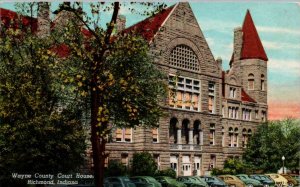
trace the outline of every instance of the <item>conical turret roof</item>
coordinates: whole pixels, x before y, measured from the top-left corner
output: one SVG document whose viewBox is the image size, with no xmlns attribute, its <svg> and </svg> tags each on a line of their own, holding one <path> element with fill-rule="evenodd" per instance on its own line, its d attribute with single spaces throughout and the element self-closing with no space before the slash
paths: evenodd
<svg viewBox="0 0 300 187">
<path fill-rule="evenodd" d="M 260 39 L 253 21 L 249 10 L 247 10 L 242 29 L 243 33 L 243 42 L 241 54 L 241 59 L 261 59 L 267 61 L 268 61 L 268 59 Z"/>
</svg>

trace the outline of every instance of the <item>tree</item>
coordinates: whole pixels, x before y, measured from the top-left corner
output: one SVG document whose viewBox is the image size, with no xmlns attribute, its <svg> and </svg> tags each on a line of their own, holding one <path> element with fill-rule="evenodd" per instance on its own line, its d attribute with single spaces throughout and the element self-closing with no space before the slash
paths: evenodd
<svg viewBox="0 0 300 187">
<path fill-rule="evenodd" d="M 299 170 L 300 152 L 299 148 L 300 146 L 299 138 L 300 134 L 300 125 L 299 120 L 291 119 L 287 119 L 280 121 L 271 121 L 267 123 L 263 124 L 259 126 L 256 132 L 251 138 L 248 145 L 243 157 L 247 164 L 254 166 L 258 170 L 262 170 L 265 172 L 277 172 L 278 169 L 282 167 L 282 156 L 285 156 L 285 166 L 290 169 L 295 170 Z"/>
<path fill-rule="evenodd" d="M 107 136 L 113 128 L 109 125 L 111 121 L 116 126 L 128 127 L 141 126 L 157 126 L 159 117 L 162 115 L 162 109 L 159 105 L 165 96 L 166 88 L 163 74 L 157 69 L 148 53 L 149 49 L 148 43 L 136 33 L 119 33 L 112 36 L 121 4 L 118 2 L 110 3 L 102 2 L 90 4 L 90 14 L 83 8 L 82 3 L 69 3 L 65 2 L 60 5 L 59 9 L 54 12 L 57 14 L 64 13 L 62 24 L 56 23 L 51 32 L 61 33 L 53 37 L 52 50 L 58 52 L 66 49 L 63 58 L 57 60 L 59 69 L 55 74 L 63 80 L 64 88 L 74 91 L 75 95 L 84 97 L 89 105 L 89 112 L 86 113 L 90 120 L 91 132 L 91 138 L 93 153 L 94 173 L 96 186 L 102 186 L 103 182 L 105 154 L 105 147 L 107 140 Z M 154 7 L 153 10 L 143 10 L 147 15 L 159 11 L 164 7 L 163 3 L 141 3 L 147 7 Z M 101 27 L 99 23 L 101 13 L 111 11 L 111 19 L 106 28 Z M 135 12 L 139 11 L 131 7 L 130 11 Z M 46 58 L 50 55 L 44 54 Z"/>
<path fill-rule="evenodd" d="M 70 3 L 63 3 L 57 12 L 65 11 L 70 13 L 76 20 L 74 24 L 69 24 L 63 31 L 65 37 L 62 43 L 68 46 L 72 54 L 63 64 L 68 64 L 74 61 L 80 61 L 79 65 L 73 63 L 79 71 L 72 75 L 66 75 L 71 80 L 75 80 L 73 75 L 76 75 L 76 82 L 78 91 L 83 95 L 90 99 L 91 138 L 92 144 L 94 169 L 96 186 L 102 186 L 103 182 L 104 161 L 106 156 L 105 151 L 105 147 L 107 140 L 107 135 L 111 132 L 110 122 L 119 127 L 152 126 L 157 126 L 159 117 L 163 115 L 160 104 L 165 97 L 166 89 L 164 82 L 164 76 L 155 66 L 148 53 L 149 49 L 148 43 L 142 38 L 135 33 L 126 34 L 121 32 L 112 36 L 121 4 L 119 2 L 109 3 L 91 3 L 91 12 L 98 18 L 90 18 L 83 10 L 79 3 L 74 3 L 72 7 Z M 99 20 L 100 12 L 107 10 L 112 10 L 111 20 L 107 25 L 106 29 L 102 28 L 95 20 Z M 85 26 L 91 36 L 87 40 L 78 33 L 78 22 Z M 140 3 L 147 6 L 153 5 L 157 11 L 161 10 L 164 6 L 159 3 Z"/>
<path fill-rule="evenodd" d="M 157 170 L 157 165 L 152 155 L 148 152 L 142 152 L 138 153 L 135 153 L 133 156 L 131 169 L 131 173 L 133 176 L 135 175 L 154 176 Z"/>
<path fill-rule="evenodd" d="M 85 141 L 85 137 L 82 125 L 82 109 L 83 100 L 80 95 L 76 95 L 70 88 L 62 89 L 63 81 L 56 75 L 60 70 L 59 64 L 56 57 L 52 52 L 51 48 L 56 41 L 51 40 L 52 36 L 41 38 L 37 38 L 30 28 L 22 26 L 21 20 L 16 20 L 7 25 L 1 25 L 0 40 L 0 130 L 0 169 L 1 183 L 6 182 L 2 185 L 9 186 L 10 182 L 6 179 L 11 178 L 12 173 L 23 173 L 34 172 L 49 173 L 68 172 L 73 171 L 83 164 L 84 158 L 84 153 L 86 148 Z"/>
</svg>

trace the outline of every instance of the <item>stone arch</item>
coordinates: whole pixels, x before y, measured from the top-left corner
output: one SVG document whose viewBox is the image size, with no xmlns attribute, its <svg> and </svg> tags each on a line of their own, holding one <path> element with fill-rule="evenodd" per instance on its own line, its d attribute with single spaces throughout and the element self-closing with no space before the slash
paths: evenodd
<svg viewBox="0 0 300 187">
<path fill-rule="evenodd" d="M 184 120 L 183 118 L 182 125 L 182 140 L 183 144 L 188 144 L 189 140 L 189 129 L 191 128 L 190 125 L 190 120 L 186 118 Z"/>
<path fill-rule="evenodd" d="M 233 85 L 237 85 L 237 80 L 235 76 L 231 76 L 229 82 L 229 83 Z"/>
<path fill-rule="evenodd" d="M 172 117 L 170 120 L 169 129 L 169 142 L 172 143 L 177 143 L 178 138 L 177 137 L 177 133 L 178 125 L 179 123 L 177 118 L 176 117 Z"/>
<path fill-rule="evenodd" d="M 195 120 L 193 126 L 193 140 L 194 144 L 198 144 L 199 145 L 201 141 L 202 136 L 202 132 L 201 121 L 199 120 Z"/>
<path fill-rule="evenodd" d="M 252 129 L 248 129 L 248 135 L 251 136 L 252 134 Z"/>
<path fill-rule="evenodd" d="M 165 64 L 171 65 L 169 66 L 174 68 L 179 69 L 196 72 L 199 73 L 206 73 L 205 70 L 205 62 L 200 50 L 196 44 L 192 41 L 186 38 L 182 37 L 180 38 L 176 38 L 170 41 L 165 51 Z M 181 67 L 173 66 L 168 63 L 170 63 L 169 59 L 172 54 L 172 51 L 178 46 L 187 46 L 194 52 L 197 57 L 199 66 L 199 70 L 194 70 L 186 69 Z"/>
</svg>

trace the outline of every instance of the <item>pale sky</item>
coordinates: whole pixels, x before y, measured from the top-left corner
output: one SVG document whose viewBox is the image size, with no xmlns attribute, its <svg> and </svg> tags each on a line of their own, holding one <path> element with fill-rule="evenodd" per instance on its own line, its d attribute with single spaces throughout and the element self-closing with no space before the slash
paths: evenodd
<svg viewBox="0 0 300 187">
<path fill-rule="evenodd" d="M 300 118 L 300 4 L 296 2 L 278 2 L 274 1 L 262 2 L 222 2 L 218 1 L 214 2 L 197 2 L 193 1 L 190 4 L 215 58 L 220 57 L 223 59 L 223 66 L 226 71 L 229 67 L 229 61 L 232 53 L 233 39 L 233 29 L 242 25 L 247 9 L 249 9 L 268 57 L 268 91 L 269 119 L 282 119 L 289 116 Z M 138 15 L 133 15 L 126 7 L 121 7 L 121 14 L 125 15 L 127 19 L 126 27 L 146 18 Z M 13 3 L 0 3 L 0 7 L 9 9 L 13 9 Z M 106 14 L 103 14 L 104 22 L 111 18 Z M 170 1 L 166 4 L 171 5 L 175 3 Z"/>
</svg>

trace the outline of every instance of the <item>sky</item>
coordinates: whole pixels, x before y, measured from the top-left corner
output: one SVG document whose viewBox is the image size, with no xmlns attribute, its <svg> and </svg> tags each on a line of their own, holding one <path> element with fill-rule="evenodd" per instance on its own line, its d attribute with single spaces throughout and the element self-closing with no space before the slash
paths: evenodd
<svg viewBox="0 0 300 187">
<path fill-rule="evenodd" d="M 300 118 L 300 2 L 282 2 L 275 1 L 253 2 L 245 1 L 223 2 L 217 1 L 213 2 L 203 1 L 197 2 L 193 0 L 190 4 L 202 31 L 215 58 L 221 57 L 223 61 L 223 67 L 226 71 L 229 67 L 229 61 L 232 53 L 233 43 L 233 29 L 242 25 L 247 9 L 249 9 L 263 45 L 269 59 L 268 64 L 268 101 L 269 109 L 268 116 L 270 120 L 283 119 L 289 117 Z M 120 10 L 121 14 L 126 16 L 126 27 L 146 18 L 140 15 L 132 14 L 127 7 L 122 6 Z M 13 3 L 0 2 L 0 7 L 14 10 Z M 110 16 L 108 12 L 102 15 L 103 23 L 109 20 Z M 176 2 L 169 2 L 165 3 L 170 6 Z M 53 8 L 57 7 L 57 3 L 54 3 Z"/>
</svg>

